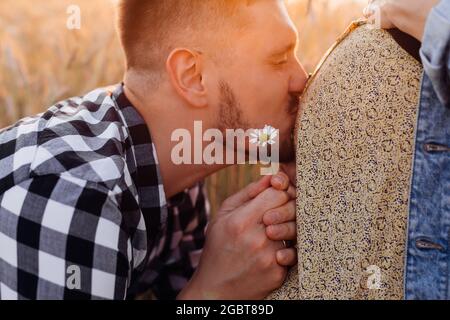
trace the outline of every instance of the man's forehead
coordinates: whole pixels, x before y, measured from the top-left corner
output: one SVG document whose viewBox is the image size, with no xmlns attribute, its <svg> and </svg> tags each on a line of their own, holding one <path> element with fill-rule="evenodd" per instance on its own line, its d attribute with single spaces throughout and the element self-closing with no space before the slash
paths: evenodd
<svg viewBox="0 0 450 320">
<path fill-rule="evenodd" d="M 282 32 L 296 32 L 296 28 L 289 14 L 286 6 L 283 0 L 258 0 L 260 1 L 255 1 L 250 5 L 243 7 L 241 16 L 246 22 L 247 28 L 260 30 L 262 31 L 266 30 L 273 33 L 277 31 Z"/>
<path fill-rule="evenodd" d="M 248 37 L 262 38 L 266 41 L 272 41 L 280 43 L 283 46 L 289 46 L 296 42 L 297 38 L 297 30 L 288 13 L 287 7 L 282 0 L 258 0 L 242 9 L 242 18 L 246 20 L 246 25 L 244 31 L 247 33 Z"/>
</svg>

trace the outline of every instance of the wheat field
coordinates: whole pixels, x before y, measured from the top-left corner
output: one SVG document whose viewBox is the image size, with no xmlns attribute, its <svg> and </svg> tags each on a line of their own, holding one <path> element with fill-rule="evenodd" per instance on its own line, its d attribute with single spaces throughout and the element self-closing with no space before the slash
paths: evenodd
<svg viewBox="0 0 450 320">
<path fill-rule="evenodd" d="M 0 0 L 0 128 L 11 124 L 23 117 L 41 112 L 57 101 L 68 97 L 82 94 L 96 87 L 109 85 L 121 81 L 123 70 L 123 55 L 116 35 L 115 26 L 114 0 Z M 365 0 L 291 0 L 287 2 L 292 17 L 299 30 L 300 40 L 298 55 L 308 71 L 312 71 L 323 54 L 333 43 L 351 21 L 360 17 Z M 255 168 L 248 166 L 236 166 L 219 172 L 208 179 L 210 200 L 213 213 L 226 197 L 258 177 Z M 69 5 L 78 5 L 81 10 L 81 30 L 69 30 L 66 26 Z"/>
</svg>

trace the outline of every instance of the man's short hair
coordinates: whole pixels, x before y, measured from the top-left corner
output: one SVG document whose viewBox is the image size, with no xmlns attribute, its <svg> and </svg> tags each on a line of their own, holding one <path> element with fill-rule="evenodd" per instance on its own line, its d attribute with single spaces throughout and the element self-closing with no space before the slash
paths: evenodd
<svg viewBox="0 0 450 320">
<path fill-rule="evenodd" d="M 221 37 L 221 33 L 226 33 L 225 28 L 229 20 L 233 16 L 238 5 L 250 1 L 240 0 L 120 0 L 118 8 L 118 30 L 125 55 L 128 69 L 143 70 L 153 72 L 159 72 L 164 68 L 165 59 L 172 50 L 178 47 L 185 47 L 194 49 L 199 42 L 203 44 L 216 42 Z"/>
</svg>

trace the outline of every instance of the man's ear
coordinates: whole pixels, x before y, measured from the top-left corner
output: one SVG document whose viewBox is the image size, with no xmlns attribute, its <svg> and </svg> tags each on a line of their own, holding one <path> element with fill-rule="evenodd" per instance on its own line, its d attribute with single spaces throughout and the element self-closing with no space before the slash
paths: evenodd
<svg viewBox="0 0 450 320">
<path fill-rule="evenodd" d="M 207 91 L 204 83 L 202 74 L 203 72 L 203 63 L 201 54 L 192 51 L 184 48 L 180 48 L 172 51 L 169 56 L 166 62 L 166 69 L 173 87 L 181 97 L 194 107 L 205 107 L 207 104 Z"/>
</svg>

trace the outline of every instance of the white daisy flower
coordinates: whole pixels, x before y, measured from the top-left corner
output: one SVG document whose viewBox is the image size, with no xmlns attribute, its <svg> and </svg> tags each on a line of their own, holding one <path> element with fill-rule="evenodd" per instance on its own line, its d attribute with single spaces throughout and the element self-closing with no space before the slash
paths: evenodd
<svg viewBox="0 0 450 320">
<path fill-rule="evenodd" d="M 254 130 L 254 132 L 250 134 L 251 137 L 250 142 L 252 143 L 256 143 L 260 146 L 265 147 L 268 145 L 266 144 L 272 145 L 276 143 L 275 139 L 278 135 L 279 130 L 276 129 L 268 125 L 267 125 L 262 129 L 258 129 Z"/>
<path fill-rule="evenodd" d="M 259 139 L 260 131 L 259 129 L 255 129 L 251 134 L 250 132 L 250 143 L 257 144 L 259 143 Z"/>
</svg>

